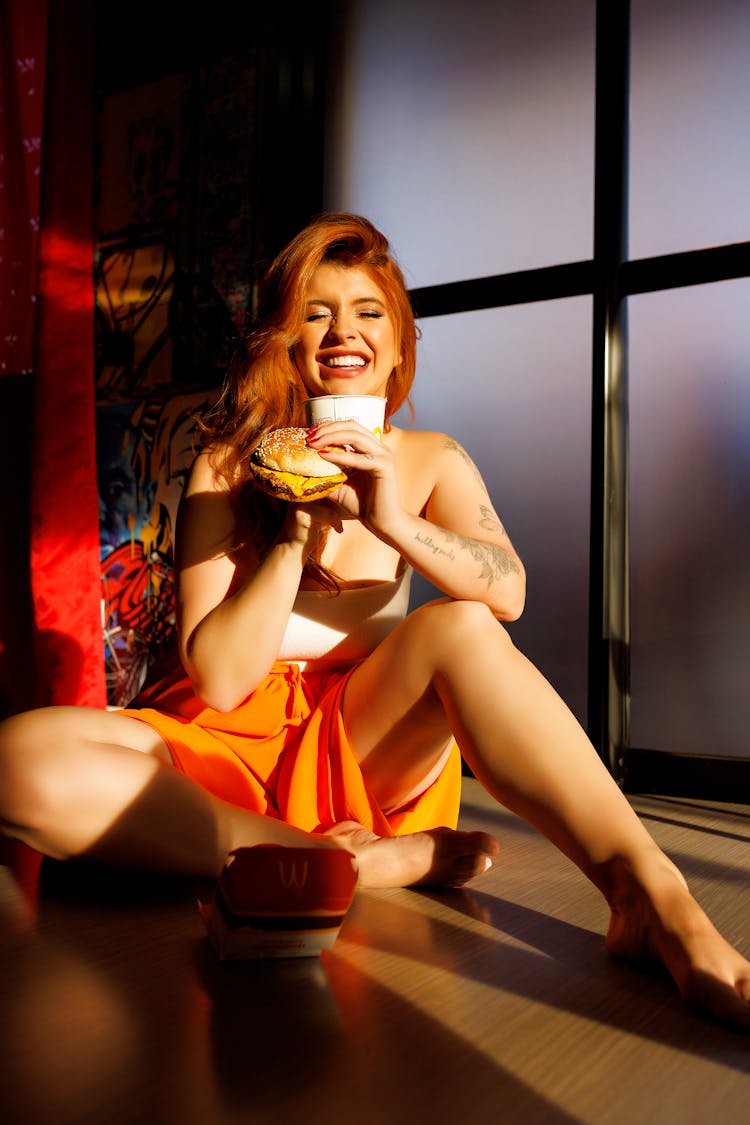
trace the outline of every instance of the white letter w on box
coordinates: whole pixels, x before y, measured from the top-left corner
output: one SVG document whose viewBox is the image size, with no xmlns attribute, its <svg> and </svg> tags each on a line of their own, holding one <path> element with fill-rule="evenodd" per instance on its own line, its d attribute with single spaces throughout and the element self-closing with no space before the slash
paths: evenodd
<svg viewBox="0 0 750 1125">
<path fill-rule="evenodd" d="M 293 862 L 287 866 L 280 860 L 278 865 L 280 881 L 286 889 L 293 887 L 301 888 L 305 885 L 308 875 L 308 860 L 302 864 L 301 873 L 298 870 L 296 863 Z"/>
</svg>

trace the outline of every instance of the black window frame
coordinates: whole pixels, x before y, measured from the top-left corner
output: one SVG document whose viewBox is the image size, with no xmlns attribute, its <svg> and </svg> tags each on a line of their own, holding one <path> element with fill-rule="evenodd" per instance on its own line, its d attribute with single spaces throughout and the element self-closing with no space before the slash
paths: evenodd
<svg viewBox="0 0 750 1125">
<path fill-rule="evenodd" d="M 750 759 L 682 754 L 630 745 L 630 603 L 627 330 L 627 298 L 633 295 L 750 276 L 750 241 L 639 259 L 628 259 L 627 245 L 631 0 L 596 0 L 594 202 L 594 238 L 592 259 L 412 289 L 411 295 L 417 315 L 422 318 L 585 295 L 593 298 L 588 687 L 588 733 L 604 762 L 623 790 L 737 801 L 750 797 Z"/>
</svg>

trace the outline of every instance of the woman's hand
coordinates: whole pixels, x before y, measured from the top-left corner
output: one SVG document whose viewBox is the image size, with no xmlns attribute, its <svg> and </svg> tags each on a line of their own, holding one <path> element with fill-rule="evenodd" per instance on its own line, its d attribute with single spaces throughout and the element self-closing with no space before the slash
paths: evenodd
<svg viewBox="0 0 750 1125">
<path fill-rule="evenodd" d="M 397 483 L 394 457 L 387 443 L 377 438 L 367 429 L 353 420 L 322 423 L 308 436 L 308 443 L 321 455 L 347 472 L 349 479 L 321 503 L 338 512 L 342 519 L 358 519 L 372 532 L 382 538 L 403 511 Z"/>
<path fill-rule="evenodd" d="M 340 533 L 343 529 L 342 519 L 336 505 L 328 505 L 326 500 L 298 503 L 288 503 L 286 516 L 278 540 L 301 546 L 305 562 L 311 556 L 316 557 L 322 550 L 328 533 L 330 529 Z"/>
</svg>

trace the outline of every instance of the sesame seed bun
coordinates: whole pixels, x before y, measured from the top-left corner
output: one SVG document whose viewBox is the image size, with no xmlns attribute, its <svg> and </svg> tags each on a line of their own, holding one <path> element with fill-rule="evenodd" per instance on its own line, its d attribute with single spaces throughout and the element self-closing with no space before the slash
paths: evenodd
<svg viewBox="0 0 750 1125">
<path fill-rule="evenodd" d="M 346 474 L 336 465 L 326 460 L 307 444 L 307 432 L 304 428 L 287 427 L 274 430 L 265 436 L 254 453 L 250 463 L 251 470 L 260 487 L 277 498 L 298 502 L 319 499 L 332 492 L 347 480 Z"/>
</svg>

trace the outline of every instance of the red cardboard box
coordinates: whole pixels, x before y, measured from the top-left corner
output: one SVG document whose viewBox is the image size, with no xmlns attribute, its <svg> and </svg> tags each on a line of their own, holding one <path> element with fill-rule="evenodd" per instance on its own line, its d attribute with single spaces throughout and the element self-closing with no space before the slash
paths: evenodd
<svg viewBox="0 0 750 1125">
<path fill-rule="evenodd" d="M 352 901 L 357 883 L 356 861 L 351 853 L 339 848 L 300 848 L 275 845 L 260 845 L 236 849 L 231 853 L 220 875 L 212 901 L 199 904 L 212 943 L 220 959 L 241 959 L 271 957 L 315 956 L 333 944 Z"/>
</svg>

